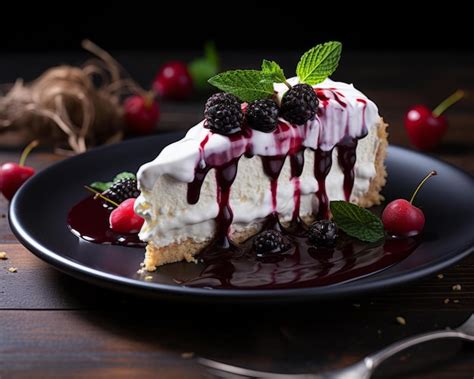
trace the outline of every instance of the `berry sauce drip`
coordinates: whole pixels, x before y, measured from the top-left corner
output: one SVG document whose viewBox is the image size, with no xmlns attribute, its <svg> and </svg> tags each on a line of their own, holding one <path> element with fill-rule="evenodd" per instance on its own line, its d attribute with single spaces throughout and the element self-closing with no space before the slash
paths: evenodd
<svg viewBox="0 0 474 379">
<path fill-rule="evenodd" d="M 276 212 L 277 208 L 277 202 L 278 180 L 279 176 L 285 162 L 286 156 L 282 155 L 278 155 L 276 156 L 261 156 L 263 167 L 264 173 L 269 177 L 270 181 L 270 185 L 272 204 L 272 213 Z"/>
<path fill-rule="evenodd" d="M 346 202 L 350 200 L 350 195 L 351 195 L 354 183 L 354 166 L 356 161 L 356 157 L 357 139 L 346 137 L 337 145 L 338 153 L 338 162 L 344 174 L 343 187 L 344 194 Z"/>
<path fill-rule="evenodd" d="M 217 238 L 227 238 L 233 218 L 233 213 L 229 203 L 231 186 L 237 174 L 238 160 L 233 160 L 222 166 L 216 168 L 217 200 L 219 207 L 219 212 L 216 218 L 217 234 Z"/>
<path fill-rule="evenodd" d="M 69 212 L 67 220 L 70 230 L 76 235 L 87 241 L 96 243 L 129 246 L 135 246 L 144 247 L 146 244 L 139 239 L 137 234 L 123 234 L 115 232 L 109 228 L 109 218 L 111 211 L 103 207 L 102 202 L 91 196 L 83 200 L 74 206 Z"/>
<path fill-rule="evenodd" d="M 307 239 L 290 233 L 285 235 L 294 247 L 287 253 L 277 254 L 263 258 L 257 258 L 252 248 L 254 236 L 240 246 L 240 254 L 225 257 L 221 256 L 211 261 L 207 261 L 192 268 L 192 273 L 186 275 L 186 280 L 182 277 L 176 276 L 175 280 L 183 286 L 207 288 L 238 289 L 276 289 L 299 288 L 322 286 L 349 281 L 353 279 L 362 277 L 385 269 L 409 256 L 419 246 L 419 240 L 415 238 L 397 239 L 387 239 L 381 243 L 369 244 L 351 239 L 346 236 L 341 236 L 334 248 L 317 248 L 308 244 Z"/>
<path fill-rule="evenodd" d="M 326 151 L 320 149 L 314 150 L 314 175 L 317 181 L 318 185 L 318 192 L 317 190 L 316 195 L 318 202 L 318 210 L 315 218 L 321 219 L 325 219 L 329 218 L 329 200 L 326 191 L 326 178 L 330 171 L 332 164 L 332 150 Z"/>
<path fill-rule="evenodd" d="M 300 207 L 301 194 L 300 183 L 300 177 L 302 173 L 304 165 L 304 150 L 302 149 L 295 153 L 290 156 L 291 178 L 293 182 L 294 188 L 293 198 L 294 202 L 294 206 L 291 223 L 297 223 L 299 219 Z"/>
</svg>

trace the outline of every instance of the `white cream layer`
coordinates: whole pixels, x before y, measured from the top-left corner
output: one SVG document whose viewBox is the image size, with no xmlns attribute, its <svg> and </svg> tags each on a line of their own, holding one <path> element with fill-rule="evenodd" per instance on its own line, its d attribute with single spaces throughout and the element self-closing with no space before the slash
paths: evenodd
<svg viewBox="0 0 474 379">
<path fill-rule="evenodd" d="M 218 215 L 217 192 L 214 170 L 210 170 L 203 184 L 199 202 L 193 205 L 187 203 L 187 183 L 193 182 L 196 165 L 212 161 L 213 157 L 228 153 L 228 159 L 240 156 L 245 150 L 247 143 L 251 143 L 254 157 L 240 159 L 236 178 L 231 189 L 230 203 L 234 216 L 233 229 L 237 231 L 253 223 L 257 224 L 272 211 L 270 181 L 263 171 L 260 156 L 284 154 L 290 149 L 290 144 L 276 144 L 275 134 L 253 131 L 250 141 L 230 142 L 229 138 L 210 132 L 201 122 L 189 130 L 183 139 L 166 147 L 154 161 L 142 165 L 138 173 L 138 182 L 142 193 L 136 202 L 136 212 L 146 219 L 139 238 L 158 246 L 164 246 L 185 241 L 190 238 L 197 242 L 207 241 L 213 236 L 215 229 L 214 218 Z M 313 149 L 331 150 L 345 135 L 360 137 L 366 127 L 369 134 L 358 142 L 357 159 L 355 166 L 355 180 L 351 200 L 356 200 L 368 191 L 370 181 L 375 175 L 374 161 L 379 142 L 376 128 L 380 120 L 376 105 L 351 85 L 327 80 L 315 87 L 322 89 L 329 88 L 333 90 L 324 92 L 329 98 L 327 104 L 320 102 L 321 114 L 307 124 L 290 128 L 290 132 L 303 137 L 303 145 Z M 308 148 L 305 152 L 305 164 L 301 179 L 301 216 L 310 214 L 318 207 L 314 193 L 319 189 L 313 173 L 314 153 Z M 290 220 L 294 205 L 294 184 L 290 178 L 290 167 L 288 158 L 278 179 L 277 210 L 282 220 Z M 344 199 L 343 188 L 343 174 L 337 162 L 337 149 L 334 149 L 332 169 L 326 180 L 327 194 L 331 200 Z M 335 88 L 341 95 L 340 100 L 347 104 L 345 108 L 332 94 Z M 283 85 L 274 85 L 281 97 L 287 87 Z M 208 135 L 209 139 L 204 150 L 200 149 L 201 142 Z M 293 85 L 296 79 L 290 79 Z"/>
</svg>

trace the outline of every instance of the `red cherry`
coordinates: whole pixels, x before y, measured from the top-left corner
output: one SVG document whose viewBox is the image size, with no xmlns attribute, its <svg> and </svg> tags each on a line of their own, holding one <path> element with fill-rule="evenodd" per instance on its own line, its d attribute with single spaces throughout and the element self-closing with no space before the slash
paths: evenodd
<svg viewBox="0 0 474 379">
<path fill-rule="evenodd" d="M 432 176 L 437 175 L 436 171 L 431 171 L 420 183 L 409 201 L 402 199 L 397 199 L 389 203 L 385 208 L 382 214 L 382 221 L 385 229 L 389 234 L 400 237 L 408 237 L 418 235 L 423 230 L 425 223 L 425 218 L 422 210 L 416 207 L 412 204 L 416 195 L 425 182 Z"/>
<path fill-rule="evenodd" d="M 186 99 L 192 94 L 193 88 L 193 81 L 186 64 L 179 61 L 172 61 L 163 65 L 159 70 L 154 80 L 153 85 L 154 90 L 161 96 L 165 98 L 179 100 Z"/>
<path fill-rule="evenodd" d="M 118 207 L 111 212 L 109 219 L 110 228 L 114 231 L 120 233 L 138 233 L 144 223 L 144 219 L 135 213 L 134 208 L 135 198 L 129 198 L 121 203 Z"/>
<path fill-rule="evenodd" d="M 458 90 L 452 95 L 446 99 L 432 111 L 424 105 L 417 105 L 410 108 L 406 114 L 404 119 L 405 127 L 411 142 L 415 147 L 421 150 L 428 150 L 434 148 L 440 141 L 446 132 L 448 125 L 447 119 L 442 113 L 449 107 L 461 99 L 464 95 L 463 91 Z"/>
<path fill-rule="evenodd" d="M 152 95 L 147 95 L 145 96 L 135 95 L 127 98 L 124 103 L 125 119 L 128 127 L 131 131 L 143 134 L 151 133 L 154 129 L 159 119 L 159 108 L 158 103 L 154 100 Z"/>
<path fill-rule="evenodd" d="M 20 158 L 19 164 L 12 162 L 3 163 L 0 167 L 0 190 L 7 199 L 11 200 L 16 192 L 25 181 L 35 174 L 35 169 L 24 165 L 26 158 L 32 149 L 38 145 L 38 141 L 33 141 L 25 148 Z"/>
<path fill-rule="evenodd" d="M 414 206 L 408 201 L 404 199 L 398 199 L 389 203 L 384 210 L 382 216 L 382 221 L 385 229 L 392 235 L 408 237 L 419 234 L 423 229 L 425 222 L 425 218 L 423 212 L 418 208 Z"/>
</svg>

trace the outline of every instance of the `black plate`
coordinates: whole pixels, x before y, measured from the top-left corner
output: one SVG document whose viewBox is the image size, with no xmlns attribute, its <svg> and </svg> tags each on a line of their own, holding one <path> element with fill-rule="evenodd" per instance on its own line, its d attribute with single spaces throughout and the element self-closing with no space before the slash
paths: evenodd
<svg viewBox="0 0 474 379">
<path fill-rule="evenodd" d="M 430 181 L 417 197 L 417 205 L 423 208 L 427 220 L 422 243 L 408 258 L 387 269 L 354 281 L 322 287 L 280 290 L 215 290 L 181 287 L 171 280 L 177 273 L 184 278 L 190 264 L 182 263 L 165 266 L 153 275 L 153 281 L 145 281 L 137 272 L 145 249 L 93 244 L 80 239 L 69 231 L 66 222 L 67 213 L 72 206 L 86 196 L 83 185 L 97 180 L 110 178 L 120 171 L 136 171 L 141 164 L 154 158 L 164 146 L 180 138 L 182 134 L 168 134 L 135 140 L 93 150 L 85 154 L 62 161 L 37 174 L 24 185 L 14 198 L 10 210 L 10 223 L 15 234 L 22 243 L 37 256 L 64 272 L 84 280 L 119 290 L 160 297 L 194 300 L 210 299 L 229 300 L 288 301 L 327 298 L 383 289 L 391 286 L 408 282 L 439 271 L 473 252 L 474 232 L 474 181 L 472 177 L 456 168 L 431 157 L 398 147 L 390 147 L 387 163 L 388 171 L 388 183 L 383 191 L 388 201 L 400 197 L 408 198 L 420 179 L 432 169 L 437 170 L 439 175 Z"/>
</svg>

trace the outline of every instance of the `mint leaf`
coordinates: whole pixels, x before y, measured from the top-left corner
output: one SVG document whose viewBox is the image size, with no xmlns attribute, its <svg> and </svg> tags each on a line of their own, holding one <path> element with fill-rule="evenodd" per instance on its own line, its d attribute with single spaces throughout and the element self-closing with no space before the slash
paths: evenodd
<svg viewBox="0 0 474 379">
<path fill-rule="evenodd" d="M 334 72 L 338 65 L 342 48 L 342 44 L 339 42 L 332 41 L 315 46 L 304 54 L 298 63 L 296 73 L 302 83 L 313 85 L 317 84 L 321 82 Z"/>
<path fill-rule="evenodd" d="M 196 59 L 192 61 L 188 64 L 188 69 L 193 80 L 193 82 L 197 89 L 201 90 L 205 89 L 209 86 L 208 79 L 217 74 L 219 70 L 219 61 L 220 61 L 215 45 L 211 42 L 207 42 L 204 48 L 204 56 Z"/>
<path fill-rule="evenodd" d="M 209 83 L 223 91 L 237 96 L 240 100 L 248 102 L 271 97 L 274 94 L 273 83 L 271 79 L 260 71 L 254 70 L 235 70 L 221 73 L 209 79 Z"/>
<path fill-rule="evenodd" d="M 343 230 L 346 234 L 366 242 L 374 242 L 384 238 L 384 230 L 383 225 L 380 219 L 369 211 L 354 204 L 343 201 L 330 201 L 330 207 L 333 218 L 338 227 Z"/>
<path fill-rule="evenodd" d="M 94 182 L 90 184 L 90 187 L 100 192 L 103 192 L 110 188 L 113 184 L 112 182 Z"/>
<path fill-rule="evenodd" d="M 114 177 L 113 182 L 117 182 L 118 180 L 125 179 L 136 179 L 136 177 L 134 173 L 128 172 L 121 172 Z"/>
<path fill-rule="evenodd" d="M 262 63 L 262 73 L 268 76 L 273 82 L 278 83 L 282 83 L 286 81 L 286 78 L 282 69 L 275 61 L 271 61 L 267 60 L 264 59 Z"/>
</svg>

